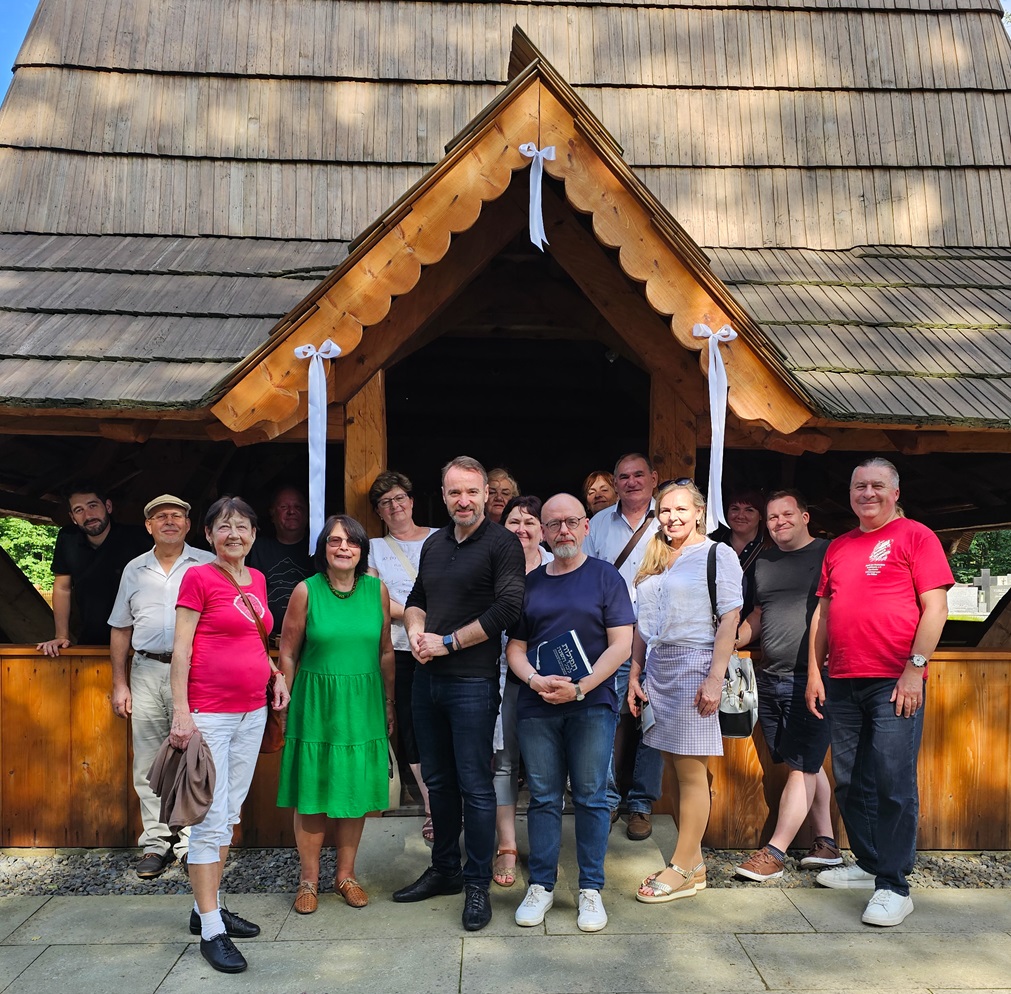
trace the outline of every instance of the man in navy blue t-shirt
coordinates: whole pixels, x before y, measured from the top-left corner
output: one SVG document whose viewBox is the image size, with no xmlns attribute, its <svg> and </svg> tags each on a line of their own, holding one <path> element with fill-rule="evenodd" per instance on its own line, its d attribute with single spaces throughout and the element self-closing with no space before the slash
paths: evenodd
<svg viewBox="0 0 1011 994">
<path fill-rule="evenodd" d="M 519 693 L 517 732 L 530 790 L 528 814 L 530 887 L 514 918 L 520 926 L 538 926 L 553 904 L 561 837 L 561 819 L 566 778 L 570 781 L 575 810 L 579 891 L 577 925 L 582 931 L 597 932 L 608 923 L 599 892 L 604 886 L 604 859 L 610 827 L 610 811 L 606 795 L 608 768 L 619 708 L 613 675 L 629 654 L 635 616 L 625 583 L 614 565 L 588 556 L 581 550 L 590 526 L 582 502 L 568 494 L 558 494 L 543 505 L 541 526 L 556 559 L 527 575 L 521 619 L 510 630 L 506 656 L 511 670 L 524 684 Z M 570 676 L 550 675 L 545 644 L 562 638 L 561 649 L 577 657 L 583 655 L 591 671 Z"/>
</svg>

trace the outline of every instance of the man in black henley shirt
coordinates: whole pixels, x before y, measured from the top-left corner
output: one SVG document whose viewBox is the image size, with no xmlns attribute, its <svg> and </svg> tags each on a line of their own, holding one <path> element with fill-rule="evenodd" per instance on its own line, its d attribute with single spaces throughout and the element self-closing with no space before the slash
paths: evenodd
<svg viewBox="0 0 1011 994">
<path fill-rule="evenodd" d="M 417 664 L 413 693 L 413 714 L 423 776 L 428 787 L 434 834 L 432 864 L 416 882 L 394 893 L 394 901 L 411 902 L 467 889 L 462 923 L 470 932 L 485 927 L 492 917 L 488 895 L 495 844 L 496 797 L 493 786 L 492 761 L 494 728 L 499 706 L 499 661 L 502 631 L 517 620 L 522 606 L 525 580 L 524 556 L 517 536 L 485 517 L 487 475 L 481 463 L 461 455 L 443 468 L 443 497 L 453 522 L 431 536 L 422 549 L 417 580 L 405 606 L 405 626 Z M 461 871 L 459 840 L 462 818 L 467 860 Z"/>
</svg>

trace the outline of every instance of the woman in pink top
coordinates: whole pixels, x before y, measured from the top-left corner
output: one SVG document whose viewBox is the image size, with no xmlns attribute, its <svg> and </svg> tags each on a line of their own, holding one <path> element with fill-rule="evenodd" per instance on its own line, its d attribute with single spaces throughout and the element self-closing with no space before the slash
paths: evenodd
<svg viewBox="0 0 1011 994">
<path fill-rule="evenodd" d="M 190 933 L 201 935 L 201 953 L 214 969 L 232 974 L 246 970 L 246 960 L 230 940 L 255 936 L 260 927 L 219 906 L 218 890 L 233 831 L 254 772 L 266 718 L 265 690 L 272 673 L 275 677 L 272 706 L 276 711 L 287 706 L 289 694 L 283 677 L 268 656 L 260 631 L 272 628 L 263 573 L 245 566 L 245 559 L 256 537 L 256 514 L 242 498 L 224 497 L 212 504 L 205 518 L 206 537 L 217 558 L 212 563 L 191 568 L 183 578 L 177 603 L 171 677 L 174 712 L 170 739 L 173 746 L 183 750 L 198 729 L 212 754 L 216 775 L 213 800 L 204 821 L 192 827 L 187 865 L 196 903 L 190 917 Z"/>
</svg>

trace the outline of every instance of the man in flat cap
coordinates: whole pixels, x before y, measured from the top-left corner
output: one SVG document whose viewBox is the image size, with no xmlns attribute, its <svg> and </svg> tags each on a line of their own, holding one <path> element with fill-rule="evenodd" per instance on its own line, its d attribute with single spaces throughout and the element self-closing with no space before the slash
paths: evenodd
<svg viewBox="0 0 1011 994">
<path fill-rule="evenodd" d="M 190 526 L 190 503 L 170 494 L 163 494 L 148 502 L 144 509 L 145 526 L 154 541 L 153 549 L 131 560 L 124 568 L 116 600 L 107 623 L 111 626 L 110 652 L 113 678 L 112 706 L 117 717 L 132 718 L 133 768 L 134 786 L 140 802 L 143 830 L 138 843 L 143 852 L 135 870 L 142 879 L 156 878 L 178 857 L 184 861 L 188 844 L 188 829 L 182 830 L 177 838 L 160 819 L 160 802 L 146 780 L 157 751 L 169 733 L 173 716 L 170 671 L 177 601 L 182 576 L 191 566 L 213 561 L 214 554 L 188 546 L 186 539 Z M 128 657 L 131 644 L 135 652 L 127 681 Z"/>
</svg>

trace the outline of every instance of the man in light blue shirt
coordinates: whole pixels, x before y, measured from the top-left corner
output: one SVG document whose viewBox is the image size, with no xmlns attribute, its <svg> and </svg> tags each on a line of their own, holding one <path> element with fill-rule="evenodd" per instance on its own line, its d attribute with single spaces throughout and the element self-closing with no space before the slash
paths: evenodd
<svg viewBox="0 0 1011 994">
<path fill-rule="evenodd" d="M 188 828 L 181 831 L 177 839 L 160 817 L 160 801 L 148 785 L 147 776 L 157 752 L 170 730 L 173 710 L 170 682 L 170 667 L 176 616 L 176 603 L 182 577 L 191 566 L 213 561 L 214 554 L 190 547 L 185 541 L 190 525 L 190 504 L 166 493 L 149 502 L 145 508 L 145 527 L 155 542 L 152 550 L 128 562 L 123 571 L 117 597 L 108 621 L 111 627 L 110 646 L 113 679 L 112 706 L 117 717 L 130 717 L 134 755 L 133 770 L 134 786 L 140 802 L 143 830 L 138 842 L 143 854 L 135 869 L 141 879 L 152 879 L 160 875 L 176 857 L 184 859 L 188 846 Z M 134 650 L 128 683 L 127 662 L 131 642 Z"/>
<path fill-rule="evenodd" d="M 634 608 L 636 601 L 634 583 L 648 541 L 656 530 L 654 492 L 659 478 L 648 457 L 640 453 L 628 453 L 619 459 L 614 470 L 615 488 L 619 497 L 618 503 L 593 515 L 584 549 L 587 555 L 608 561 L 615 565 L 625 582 Z M 644 745 L 636 732 L 636 754 L 632 781 L 627 796 L 628 838 L 643 841 L 651 835 L 652 803 L 661 797 L 663 758 L 661 753 Z M 621 799 L 617 786 L 612 753 L 608 792 L 612 823 L 616 818 Z M 627 695 L 630 663 L 626 660 L 616 673 L 618 702 L 622 705 Z"/>
</svg>

